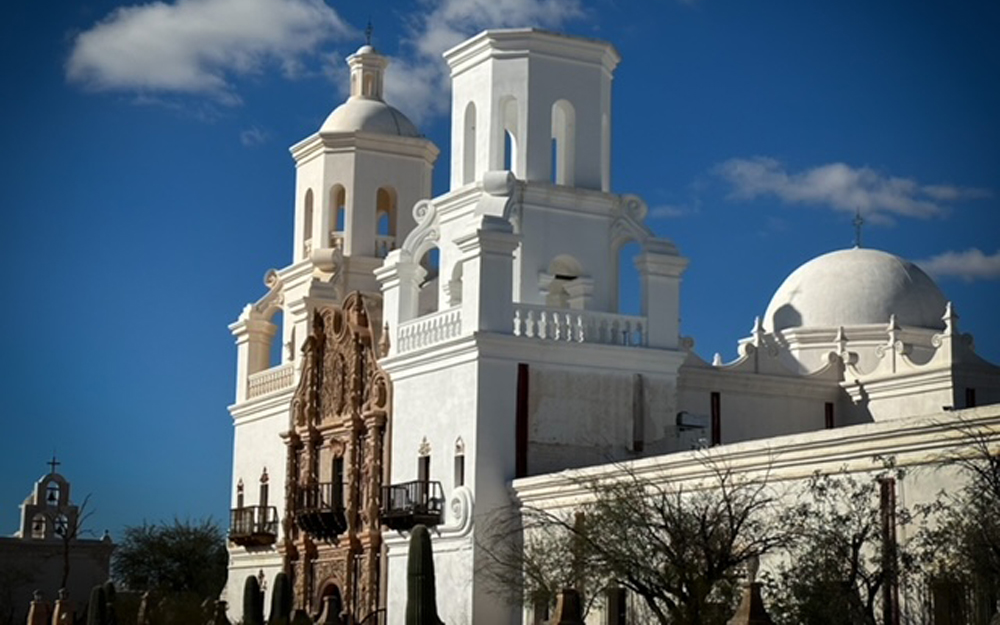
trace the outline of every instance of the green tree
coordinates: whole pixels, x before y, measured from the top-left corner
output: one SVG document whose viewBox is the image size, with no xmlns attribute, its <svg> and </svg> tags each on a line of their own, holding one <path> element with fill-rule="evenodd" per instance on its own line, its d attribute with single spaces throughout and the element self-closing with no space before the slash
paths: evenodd
<svg viewBox="0 0 1000 625">
<path fill-rule="evenodd" d="M 202 598 L 216 598 L 225 583 L 228 558 L 224 533 L 210 518 L 199 522 L 174 520 L 172 524 L 148 524 L 126 527 L 114 553 L 112 564 L 113 576 L 122 587 L 134 591 L 151 591 L 165 593 L 192 593 Z"/>
</svg>

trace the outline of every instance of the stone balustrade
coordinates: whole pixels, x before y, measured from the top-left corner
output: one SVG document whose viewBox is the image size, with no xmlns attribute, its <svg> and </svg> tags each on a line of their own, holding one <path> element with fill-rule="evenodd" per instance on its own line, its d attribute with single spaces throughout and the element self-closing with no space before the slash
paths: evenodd
<svg viewBox="0 0 1000 625">
<path fill-rule="evenodd" d="M 247 400 L 259 397 L 291 387 L 294 381 L 294 363 L 287 363 L 252 374 L 248 378 Z"/>
<path fill-rule="evenodd" d="M 644 317 L 632 316 L 583 310 L 556 308 L 535 305 L 515 303 L 514 312 L 513 334 L 517 336 L 566 342 L 589 343 L 630 346 L 645 346 L 647 342 L 647 323 Z"/>
<path fill-rule="evenodd" d="M 461 332 L 461 312 L 460 308 L 455 307 L 420 317 L 400 325 L 396 337 L 396 352 L 401 354 L 418 349 L 431 346 L 459 336 Z"/>
</svg>

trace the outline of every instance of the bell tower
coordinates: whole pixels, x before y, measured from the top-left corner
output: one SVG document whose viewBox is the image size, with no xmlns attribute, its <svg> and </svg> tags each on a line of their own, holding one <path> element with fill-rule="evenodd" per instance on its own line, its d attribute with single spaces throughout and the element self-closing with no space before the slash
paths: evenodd
<svg viewBox="0 0 1000 625">
<path fill-rule="evenodd" d="M 290 149 L 297 168 L 294 249 L 295 260 L 328 258 L 335 253 L 343 257 L 344 293 L 355 290 L 378 291 L 372 273 L 387 253 L 398 246 L 414 225 L 411 208 L 416 202 L 430 197 L 433 166 L 439 151 L 401 112 L 384 101 L 384 76 L 389 60 L 367 43 L 346 59 L 350 72 L 350 97 L 330 114 L 318 132 Z"/>
<path fill-rule="evenodd" d="M 555 184 L 604 191 L 610 191 L 611 103 L 612 74 L 621 57 L 608 42 L 566 36 L 531 28 L 486 31 L 444 53 L 452 72 L 452 142 L 451 189 L 480 180 L 488 170 L 511 170 L 519 180 L 551 182 Z"/>
</svg>

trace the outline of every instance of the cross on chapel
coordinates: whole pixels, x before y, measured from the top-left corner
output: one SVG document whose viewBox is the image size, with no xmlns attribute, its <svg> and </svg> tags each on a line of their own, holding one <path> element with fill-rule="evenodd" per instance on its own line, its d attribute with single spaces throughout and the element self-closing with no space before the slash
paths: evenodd
<svg viewBox="0 0 1000 625">
<path fill-rule="evenodd" d="M 50 466 L 50 473 L 56 473 L 56 467 L 62 463 L 56 460 L 55 454 L 54 453 L 52 459 L 46 463 Z"/>
</svg>

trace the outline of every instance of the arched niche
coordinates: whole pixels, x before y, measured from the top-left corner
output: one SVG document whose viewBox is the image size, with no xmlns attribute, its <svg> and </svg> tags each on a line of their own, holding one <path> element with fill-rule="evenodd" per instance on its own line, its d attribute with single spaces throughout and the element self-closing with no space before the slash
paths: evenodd
<svg viewBox="0 0 1000 625">
<path fill-rule="evenodd" d="M 547 269 L 547 275 L 549 279 L 546 297 L 546 305 L 551 307 L 568 308 L 571 295 L 566 288 L 584 275 L 583 267 L 575 257 L 567 254 L 561 254 L 553 258 L 550 262 Z"/>
<path fill-rule="evenodd" d="M 435 243 L 430 243 L 421 247 L 421 252 L 419 263 L 426 273 L 419 287 L 418 302 L 418 317 L 439 311 L 440 269 L 441 263 L 440 250 Z"/>
<path fill-rule="evenodd" d="M 502 150 L 500 162 L 501 168 L 514 172 L 515 176 L 520 175 L 519 158 L 519 132 L 518 103 L 516 98 L 512 96 L 506 96 L 500 100 L 500 106 L 502 141 L 500 145 Z"/>
<path fill-rule="evenodd" d="M 392 186 L 383 186 L 378 189 L 376 193 L 376 256 L 383 258 L 395 247 L 395 238 L 397 230 L 397 192 Z"/>
<path fill-rule="evenodd" d="M 338 183 L 333 185 L 330 189 L 329 194 L 330 234 L 329 247 L 343 247 L 343 237 L 347 227 L 346 221 L 347 217 L 346 206 L 346 190 L 344 186 Z"/>
<path fill-rule="evenodd" d="M 641 315 L 642 289 L 642 282 L 634 259 L 642 253 L 642 245 L 635 239 L 627 238 L 619 241 L 613 249 L 614 275 L 614 299 L 615 311 L 621 314 L 634 315 Z"/>
<path fill-rule="evenodd" d="M 312 248 L 313 225 L 314 217 L 314 195 L 311 188 L 306 191 L 303 201 L 303 224 L 302 229 L 303 251 L 303 256 L 307 257 L 311 254 Z"/>
</svg>

